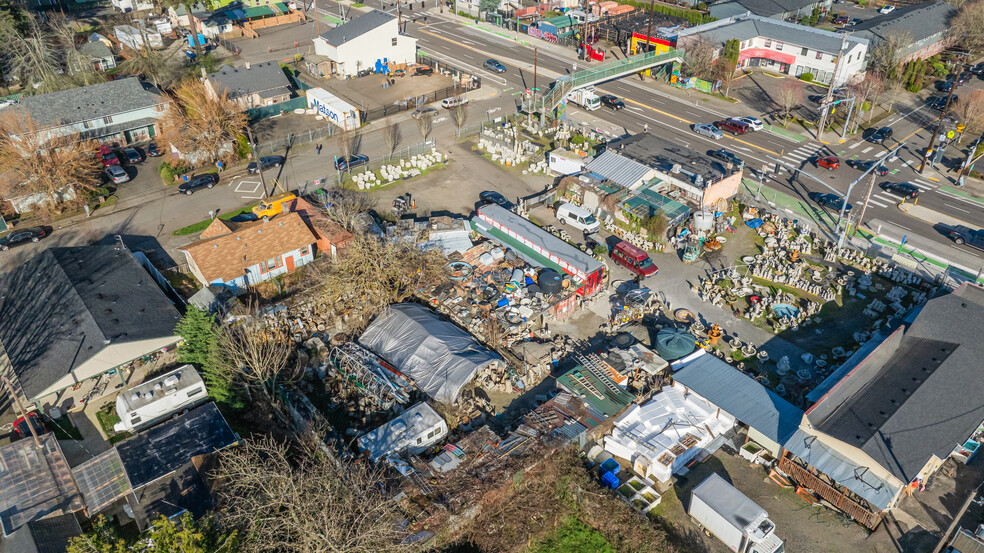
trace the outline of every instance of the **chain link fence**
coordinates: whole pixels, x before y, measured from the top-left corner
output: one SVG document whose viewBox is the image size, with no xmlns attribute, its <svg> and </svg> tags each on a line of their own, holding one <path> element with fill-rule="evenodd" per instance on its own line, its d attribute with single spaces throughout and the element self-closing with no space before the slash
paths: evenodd
<svg viewBox="0 0 984 553">
<path fill-rule="evenodd" d="M 324 138 L 328 138 L 335 135 L 339 129 L 333 125 L 329 125 L 318 129 L 312 129 L 303 133 L 293 134 L 274 140 L 254 145 L 253 152 L 256 157 L 261 157 L 265 155 L 277 155 L 281 154 L 290 147 L 306 144 Z"/>
</svg>

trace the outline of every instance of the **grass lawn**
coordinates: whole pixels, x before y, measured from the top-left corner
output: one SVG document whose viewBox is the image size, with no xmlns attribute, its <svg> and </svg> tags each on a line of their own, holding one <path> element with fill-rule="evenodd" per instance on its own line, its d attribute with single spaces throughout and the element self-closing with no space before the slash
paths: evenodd
<svg viewBox="0 0 984 553">
<path fill-rule="evenodd" d="M 586 552 L 599 553 L 612 553 L 616 551 L 602 534 L 589 527 L 576 518 L 571 517 L 564 520 L 563 524 L 556 529 L 551 536 L 529 548 L 529 553 L 582 553 Z"/>
<path fill-rule="evenodd" d="M 105 433 L 109 438 L 109 443 L 114 444 L 132 436 L 133 434 L 129 432 L 117 433 L 113 428 L 115 424 L 121 420 L 115 411 L 115 407 L 114 403 L 109 403 L 96 413 L 96 417 Z"/>
<path fill-rule="evenodd" d="M 211 222 L 211 219 L 207 219 L 179 229 L 171 233 L 175 236 L 181 236 L 188 235 L 200 232 L 206 229 Z M 219 215 L 219 219 L 226 220 L 230 219 L 238 215 L 251 212 L 252 208 L 259 204 L 257 202 L 230 212 Z"/>
</svg>

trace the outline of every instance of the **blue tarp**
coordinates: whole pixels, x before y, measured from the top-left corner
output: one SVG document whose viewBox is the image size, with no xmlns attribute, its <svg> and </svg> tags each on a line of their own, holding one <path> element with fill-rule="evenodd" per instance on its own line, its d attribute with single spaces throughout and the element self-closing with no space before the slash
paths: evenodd
<svg viewBox="0 0 984 553">
<path fill-rule="evenodd" d="M 762 226 L 763 222 L 761 219 L 756 218 L 748 221 L 746 223 L 747 226 L 753 229 L 756 229 Z"/>
</svg>

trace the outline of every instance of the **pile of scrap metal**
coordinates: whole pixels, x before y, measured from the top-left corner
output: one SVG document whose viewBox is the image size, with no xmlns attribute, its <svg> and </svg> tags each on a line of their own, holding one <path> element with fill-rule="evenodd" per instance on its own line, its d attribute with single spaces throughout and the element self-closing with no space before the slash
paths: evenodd
<svg viewBox="0 0 984 553">
<path fill-rule="evenodd" d="M 423 295 L 431 305 L 486 342 L 496 346 L 510 346 L 532 334 L 541 334 L 544 326 L 544 319 L 550 308 L 571 298 L 573 292 L 568 276 L 551 269 L 537 269 L 527 263 L 513 251 L 497 246 L 494 242 L 486 240 L 462 253 L 452 252 L 448 255 L 449 279 Z"/>
<path fill-rule="evenodd" d="M 347 342 L 332 349 L 329 355 L 327 367 L 333 370 L 355 385 L 358 392 L 378 410 L 389 410 L 395 403 L 407 405 L 415 388 L 412 381 L 369 350 L 355 343 Z"/>
</svg>

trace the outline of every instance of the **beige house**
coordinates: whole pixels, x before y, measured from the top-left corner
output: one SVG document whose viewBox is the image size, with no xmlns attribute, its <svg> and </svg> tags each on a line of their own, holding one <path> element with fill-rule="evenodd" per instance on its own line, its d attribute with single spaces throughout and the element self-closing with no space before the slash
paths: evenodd
<svg viewBox="0 0 984 553">
<path fill-rule="evenodd" d="M 66 410 L 82 402 L 90 390 L 111 392 L 120 384 L 124 384 L 131 363 L 177 345 L 181 338 L 173 332 L 181 315 L 154 279 L 123 245 L 49 248 L 0 279 L 0 370 L 20 391 L 23 399 L 46 411 L 54 404 Z"/>
<path fill-rule="evenodd" d="M 283 69 L 277 62 L 266 62 L 255 64 L 246 62 L 244 66 L 236 67 L 225 65 L 217 72 L 209 74 L 203 74 L 203 81 L 208 94 L 214 99 L 225 93 L 228 99 L 237 103 L 243 110 L 288 101 L 293 95 L 293 88 Z"/>
</svg>

